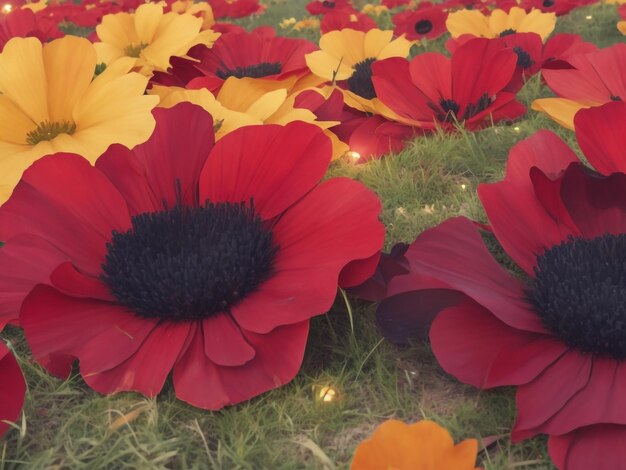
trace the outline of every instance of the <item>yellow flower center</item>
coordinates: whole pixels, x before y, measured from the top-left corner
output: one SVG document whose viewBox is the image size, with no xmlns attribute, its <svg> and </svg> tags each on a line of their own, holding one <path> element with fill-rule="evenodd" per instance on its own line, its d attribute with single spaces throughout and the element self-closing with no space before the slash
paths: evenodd
<svg viewBox="0 0 626 470">
<path fill-rule="evenodd" d="M 139 58 L 142 51 L 144 49 L 149 45 L 141 42 L 140 44 L 136 45 L 131 44 L 124 49 L 126 56 L 135 58 Z"/>
<path fill-rule="evenodd" d="M 60 122 L 43 121 L 33 130 L 27 133 L 26 137 L 26 141 L 28 144 L 35 145 L 40 142 L 52 140 L 61 134 L 65 134 L 72 135 L 76 129 L 76 124 L 66 121 Z"/>
</svg>

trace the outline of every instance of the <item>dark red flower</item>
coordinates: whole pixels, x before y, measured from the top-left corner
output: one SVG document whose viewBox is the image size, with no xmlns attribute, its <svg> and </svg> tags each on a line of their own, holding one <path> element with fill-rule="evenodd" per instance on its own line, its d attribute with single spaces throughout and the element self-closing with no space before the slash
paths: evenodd
<svg viewBox="0 0 626 470">
<path fill-rule="evenodd" d="M 553 36 L 544 44 L 542 55 L 542 68 L 547 69 L 572 68 L 568 61 L 572 56 L 594 52 L 598 50 L 597 46 L 593 43 L 584 41 L 579 35 L 575 34 L 560 33 Z"/>
<path fill-rule="evenodd" d="M 349 28 L 352 29 L 365 32 L 378 27 L 375 21 L 368 15 L 357 12 L 352 12 L 345 10 L 338 10 L 325 14 L 320 22 L 320 30 L 322 34 L 326 34 L 327 32 Z"/>
<path fill-rule="evenodd" d="M 9 425 L 4 421 L 13 422 L 17 422 L 19 418 L 23 405 L 26 390 L 26 386 L 22 372 L 14 356 L 3 342 L 0 340 L 0 438 L 9 429 Z"/>
<path fill-rule="evenodd" d="M 626 4 L 622 4 L 618 9 L 618 13 L 619 15 L 622 19 L 626 19 Z"/>
<path fill-rule="evenodd" d="M 546 83 L 557 96 L 584 103 L 592 103 L 599 104 L 626 99 L 626 44 L 620 43 L 609 47 L 585 54 L 577 54 L 569 56 L 566 60 L 571 68 L 546 69 L 542 73 Z"/>
<path fill-rule="evenodd" d="M 626 377 L 626 309 L 623 300 L 626 295 L 626 173 L 614 173 L 604 176 L 582 165 L 573 151 L 552 132 L 542 131 L 512 148 L 503 182 L 479 186 L 478 192 L 497 241 L 526 276 L 523 281 L 497 263 L 486 247 L 476 224 L 464 218 L 454 218 L 420 235 L 404 254 L 411 273 L 391 279 L 387 298 L 380 304 L 377 318 L 390 339 L 403 340 L 408 333 L 426 333 L 429 322 L 432 349 L 443 368 L 460 380 L 480 388 L 517 385 L 517 416 L 511 435 L 515 442 L 541 433 L 549 435 L 550 452 L 560 469 L 588 470 L 591 461 L 597 470 L 613 470 L 624 464 L 623 450 L 614 445 L 626 435 L 626 403 L 623 392 Z M 605 113 L 614 119 L 618 108 L 625 112 L 622 102 L 605 106 Z M 577 121 L 577 133 L 593 132 L 578 128 L 599 116 L 589 114 L 586 121 Z M 623 129 L 625 113 L 619 122 L 612 121 L 615 135 Z M 606 132 L 595 136 L 596 143 L 614 135 Z M 611 152 L 623 141 L 622 137 L 611 146 Z"/>
<path fill-rule="evenodd" d="M 352 13 L 356 13 L 356 11 L 353 7 L 350 0 L 314 0 L 309 3 L 306 6 L 307 11 L 312 15 L 325 15 L 325 14 L 341 10 L 343 11 L 347 11 Z"/>
<path fill-rule="evenodd" d="M 158 394 L 171 371 L 177 397 L 198 407 L 214 409 L 246 400 L 290 381 L 299 370 L 307 339 L 309 319 L 331 309 L 338 283 L 346 288 L 362 283 L 375 269 L 385 231 L 378 219 L 381 204 L 375 194 L 361 184 L 342 177 L 321 182 L 331 158 L 331 143 L 318 127 L 297 121 L 284 126 L 246 126 L 213 143 L 213 123 L 209 113 L 186 102 L 170 109 L 155 109 L 156 129 L 149 141 L 130 150 L 115 144 L 92 166 L 78 155 L 53 155 L 37 161 L 24 175 L 10 199 L 0 208 L 0 238 L 10 240 L 2 250 L 11 251 L 14 237 L 27 235 L 46 241 L 65 256 L 49 275 L 50 285 L 37 284 L 23 301 L 19 317 L 34 358 L 56 376 L 66 377 L 77 357 L 84 381 L 101 394 L 132 390 L 151 396 Z"/>
<path fill-rule="evenodd" d="M 5 44 L 13 37 L 36 37 L 42 42 L 46 42 L 52 39 L 61 37 L 63 34 L 57 27 L 55 22 L 46 18 L 37 17 L 30 9 L 18 9 L 6 15 L 0 15 L 0 53 L 3 49 Z"/>
<path fill-rule="evenodd" d="M 376 62 L 372 65 L 372 79 L 378 99 L 400 116 L 399 122 L 425 129 L 433 129 L 438 126 L 450 130 L 455 128 L 457 121 L 470 130 L 478 129 L 493 122 L 516 119 L 525 112 L 524 106 L 515 100 L 515 94 L 503 91 L 509 84 L 516 69 L 517 57 L 513 52 L 488 39 L 478 38 L 463 44 L 450 58 L 438 53 L 426 53 L 418 55 L 409 61 L 398 57 Z"/>
<path fill-rule="evenodd" d="M 207 0 L 212 9 L 214 17 L 217 19 L 226 17 L 233 18 L 241 18 L 255 14 L 259 14 L 264 11 L 264 7 L 259 2 L 259 0 Z"/>
<path fill-rule="evenodd" d="M 410 4 L 412 0 L 381 0 L 381 5 L 385 6 L 390 9 L 408 5 Z M 420 2 L 423 3 L 425 2 Z"/>
<path fill-rule="evenodd" d="M 558 16 L 564 15 L 576 8 L 584 6 L 595 2 L 597 0 L 525 0 L 521 0 L 519 6 L 528 12 L 533 9 L 537 9 L 547 13 L 554 13 Z"/>
<path fill-rule="evenodd" d="M 193 59 L 172 58 L 171 66 L 167 73 L 155 73 L 153 82 L 168 85 L 185 86 L 194 79 L 198 79 L 194 88 L 204 87 L 214 91 L 220 88 L 224 81 L 231 76 L 283 80 L 291 77 L 299 78 L 309 73 L 304 55 L 318 49 L 315 44 L 307 40 L 276 36 L 273 27 L 260 27 L 251 32 L 239 32 L 224 34 L 210 49 L 202 45 L 194 47 L 188 54 Z"/>
<path fill-rule="evenodd" d="M 408 40 L 419 40 L 423 38 L 431 39 L 435 39 L 443 35 L 447 30 L 446 25 L 447 13 L 439 5 L 433 5 L 426 3 L 424 7 L 421 3 L 419 9 L 400 12 L 393 16 L 394 32 L 398 36 L 404 34 Z"/>
</svg>

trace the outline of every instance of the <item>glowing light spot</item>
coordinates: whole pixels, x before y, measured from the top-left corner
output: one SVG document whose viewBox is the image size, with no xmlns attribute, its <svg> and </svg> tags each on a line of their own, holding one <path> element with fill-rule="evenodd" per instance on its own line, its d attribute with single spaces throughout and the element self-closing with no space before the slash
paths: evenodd
<svg viewBox="0 0 626 470">
<path fill-rule="evenodd" d="M 467 187 L 466 184 L 461 184 L 461 188 L 462 190 L 466 190 Z"/>
<path fill-rule="evenodd" d="M 513 128 L 516 133 L 519 133 L 521 130 L 519 126 L 516 126 Z"/>
<path fill-rule="evenodd" d="M 335 401 L 338 397 L 338 392 L 331 386 L 325 386 L 321 387 L 318 393 L 318 399 L 322 402 L 327 403 Z"/>
<path fill-rule="evenodd" d="M 588 15 L 585 17 L 588 21 L 589 20 L 593 19 L 593 16 L 592 15 Z"/>
<path fill-rule="evenodd" d="M 7 3 L 2 6 L 2 13 L 7 14 L 11 13 L 13 9 L 13 8 L 12 4 Z"/>
<path fill-rule="evenodd" d="M 358 161 L 361 157 L 360 153 L 359 153 L 355 151 L 349 151 L 346 153 L 348 157 L 350 157 L 354 162 Z"/>
</svg>

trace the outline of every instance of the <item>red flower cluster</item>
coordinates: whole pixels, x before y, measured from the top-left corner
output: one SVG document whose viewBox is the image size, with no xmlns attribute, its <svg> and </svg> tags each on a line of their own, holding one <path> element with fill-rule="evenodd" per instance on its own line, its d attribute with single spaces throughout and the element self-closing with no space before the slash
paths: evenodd
<svg viewBox="0 0 626 470">
<path fill-rule="evenodd" d="M 554 134 L 545 130 L 512 148 L 504 181 L 480 186 L 478 192 L 490 222 L 490 229 L 506 252 L 526 274 L 528 281 L 520 280 L 498 264 L 486 248 L 476 224 L 464 218 L 452 219 L 420 235 L 403 255 L 407 268 L 389 281 L 386 298 L 379 307 L 378 320 L 388 337 L 400 342 L 411 334 L 424 335 L 431 321 L 430 335 L 433 351 L 444 369 L 462 381 L 484 389 L 506 385 L 517 386 L 517 416 L 511 437 L 517 441 L 539 434 L 549 434 L 549 452 L 560 470 L 618 469 L 626 459 L 624 446 L 615 444 L 626 438 L 626 408 L 621 397 L 626 376 L 626 310 L 623 305 L 626 277 L 626 165 L 624 161 L 626 103 L 611 103 L 598 108 L 581 111 L 576 118 L 576 132 L 582 151 L 598 173 L 582 165 L 573 151 Z"/>
</svg>

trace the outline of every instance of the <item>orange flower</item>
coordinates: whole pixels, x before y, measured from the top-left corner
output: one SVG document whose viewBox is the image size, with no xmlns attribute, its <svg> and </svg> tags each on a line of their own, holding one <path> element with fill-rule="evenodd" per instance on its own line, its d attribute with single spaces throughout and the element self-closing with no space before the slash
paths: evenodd
<svg viewBox="0 0 626 470">
<path fill-rule="evenodd" d="M 371 438 L 362 442 L 356 449 L 351 470 L 481 470 L 474 467 L 476 459 L 478 442 L 474 439 L 469 439 L 455 445 L 448 431 L 435 423 L 425 420 L 409 425 L 396 420 L 388 420 L 378 427 Z"/>
</svg>

